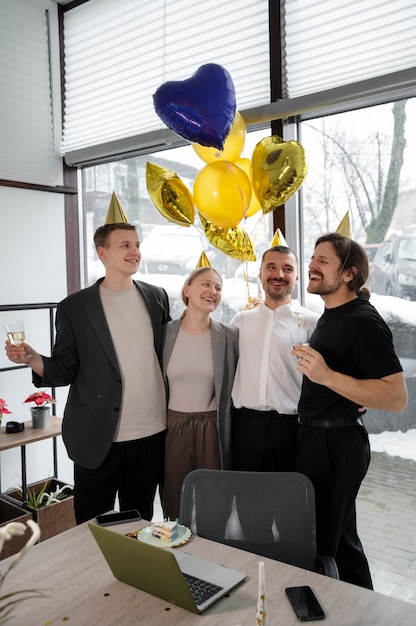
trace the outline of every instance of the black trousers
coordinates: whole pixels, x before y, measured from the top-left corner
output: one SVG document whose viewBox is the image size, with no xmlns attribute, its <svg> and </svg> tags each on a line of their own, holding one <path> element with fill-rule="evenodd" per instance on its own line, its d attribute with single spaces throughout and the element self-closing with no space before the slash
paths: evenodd
<svg viewBox="0 0 416 626">
<path fill-rule="evenodd" d="M 296 442 L 298 426 L 297 415 L 286 415 L 280 414 L 275 411 L 260 411 L 244 408 L 234 409 L 232 432 L 232 469 L 240 471 L 295 471 L 296 457 Z"/>
<path fill-rule="evenodd" d="M 370 449 L 367 431 L 363 426 L 355 426 L 330 428 L 300 425 L 298 433 L 298 445 L 296 470 L 308 476 L 314 485 L 316 506 L 317 548 L 319 554 L 335 557 L 341 580 L 367 588 L 373 588 L 369 566 L 357 533 L 355 501 L 362 481 L 367 473 L 370 460 Z"/>
<path fill-rule="evenodd" d="M 74 504 L 76 520 L 78 524 L 86 521 L 114 508 L 117 492 L 121 510 L 138 509 L 143 519 L 151 520 L 153 513 L 153 504 L 157 487 L 163 480 L 164 453 L 165 431 L 155 435 L 141 439 L 125 442 L 113 443 L 105 460 L 99 468 L 90 469 L 74 464 Z"/>
</svg>

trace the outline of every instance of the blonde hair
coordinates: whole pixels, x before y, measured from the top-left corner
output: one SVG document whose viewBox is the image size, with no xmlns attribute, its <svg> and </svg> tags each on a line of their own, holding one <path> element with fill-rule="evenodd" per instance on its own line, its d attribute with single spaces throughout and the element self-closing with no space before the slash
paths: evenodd
<svg viewBox="0 0 416 626">
<path fill-rule="evenodd" d="M 188 297 L 185 296 L 184 291 L 187 286 L 191 285 L 195 278 L 200 275 L 210 270 L 214 272 L 218 276 L 220 280 L 222 286 L 222 277 L 217 270 L 209 266 L 203 266 L 205 267 L 198 268 L 192 271 L 186 279 L 181 291 L 181 295 L 183 303 L 188 307 Z"/>
</svg>

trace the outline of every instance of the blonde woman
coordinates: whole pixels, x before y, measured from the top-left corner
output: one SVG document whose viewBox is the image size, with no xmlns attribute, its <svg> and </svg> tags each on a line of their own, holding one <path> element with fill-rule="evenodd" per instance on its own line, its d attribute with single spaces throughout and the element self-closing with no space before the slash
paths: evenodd
<svg viewBox="0 0 416 626">
<path fill-rule="evenodd" d="M 222 279 L 219 273 L 211 267 L 204 267 L 195 270 L 188 276 L 182 290 L 182 298 L 187 308 L 181 318 L 167 323 L 163 357 L 163 372 L 167 390 L 168 406 L 167 430 L 165 452 L 165 475 L 162 502 L 165 516 L 171 519 L 178 517 L 182 481 L 190 471 L 200 468 L 213 469 L 231 469 L 231 392 L 238 355 L 238 333 L 237 329 L 211 319 L 211 315 L 221 302 Z"/>
</svg>

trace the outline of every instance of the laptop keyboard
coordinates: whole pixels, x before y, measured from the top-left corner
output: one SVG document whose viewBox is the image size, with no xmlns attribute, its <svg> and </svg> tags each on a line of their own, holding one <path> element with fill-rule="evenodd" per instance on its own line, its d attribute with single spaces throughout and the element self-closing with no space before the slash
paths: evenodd
<svg viewBox="0 0 416 626">
<path fill-rule="evenodd" d="M 197 605 L 201 605 L 224 588 L 209 582 L 190 575 L 185 573 L 184 574 L 185 579 L 190 589 L 194 599 Z"/>
</svg>

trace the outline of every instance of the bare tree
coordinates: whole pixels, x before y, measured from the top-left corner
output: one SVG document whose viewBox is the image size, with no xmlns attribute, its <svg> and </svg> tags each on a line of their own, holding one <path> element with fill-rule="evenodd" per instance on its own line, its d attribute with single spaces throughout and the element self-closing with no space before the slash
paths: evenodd
<svg viewBox="0 0 416 626">
<path fill-rule="evenodd" d="M 322 152 L 322 161 L 316 171 L 316 175 L 320 176 L 319 183 L 314 185 L 307 198 L 307 202 L 312 206 L 319 204 L 319 210 L 306 217 L 306 222 L 319 221 L 321 231 L 333 230 L 337 214 L 342 216 L 348 209 L 354 225 L 354 232 L 360 232 L 369 244 L 383 240 L 391 222 L 398 200 L 400 174 L 404 158 L 405 141 L 406 100 L 393 103 L 392 111 L 394 123 L 392 133 L 376 133 L 363 140 L 355 137 L 352 124 L 343 129 L 339 124 L 340 116 L 327 119 L 333 122 L 328 124 L 325 117 L 321 121 L 321 126 L 314 125 L 310 126 L 317 133 Z"/>
<path fill-rule="evenodd" d="M 393 108 L 394 126 L 390 161 L 381 209 L 371 222 L 367 230 L 367 243 L 376 243 L 383 240 L 392 220 L 395 209 L 397 205 L 398 197 L 400 174 L 403 165 L 404 157 L 404 151 L 406 146 L 405 131 L 405 126 L 406 116 L 405 109 L 407 101 L 394 102 Z"/>
</svg>

